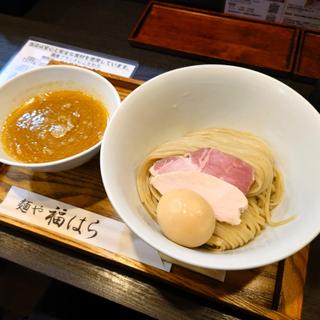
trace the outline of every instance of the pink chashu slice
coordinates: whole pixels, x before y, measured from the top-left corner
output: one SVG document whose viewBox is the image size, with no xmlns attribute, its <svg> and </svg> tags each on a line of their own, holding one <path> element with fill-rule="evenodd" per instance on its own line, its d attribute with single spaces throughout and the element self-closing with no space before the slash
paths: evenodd
<svg viewBox="0 0 320 320">
<path fill-rule="evenodd" d="M 254 180 L 254 170 L 249 164 L 231 155 L 212 148 L 201 148 L 185 156 L 173 156 L 158 160 L 154 164 L 149 170 L 152 176 L 155 176 L 171 172 L 189 172 L 195 171 L 205 173 L 220 179 L 235 186 L 245 194 L 248 192 Z"/>
</svg>

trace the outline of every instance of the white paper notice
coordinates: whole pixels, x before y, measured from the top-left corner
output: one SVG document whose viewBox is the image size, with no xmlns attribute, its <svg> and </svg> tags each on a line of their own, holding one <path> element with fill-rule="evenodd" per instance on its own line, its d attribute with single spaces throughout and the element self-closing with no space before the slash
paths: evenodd
<svg viewBox="0 0 320 320">
<path fill-rule="evenodd" d="M 225 5 L 224 12 L 246 17 L 263 20 L 271 22 L 278 22 L 281 20 L 286 0 L 226 0 Z"/>
<path fill-rule="evenodd" d="M 171 268 L 171 263 L 162 261 L 158 252 L 130 231 L 124 223 L 67 204 L 17 187 L 11 187 L 6 197 L 0 205 L 0 209 L 1 213 L 32 225 L 39 226 L 46 229 L 104 249 L 139 261 L 165 271 L 169 272 Z"/>
<path fill-rule="evenodd" d="M 0 75 L 0 84 L 2 84 L 13 77 L 28 70 L 47 65 L 52 60 L 56 60 L 106 72 L 125 77 L 130 77 L 134 72 L 138 65 L 137 62 L 125 59 L 114 59 L 88 53 L 73 49 L 34 40 L 28 40 L 25 44 L 9 63 L 5 66 Z"/>
</svg>

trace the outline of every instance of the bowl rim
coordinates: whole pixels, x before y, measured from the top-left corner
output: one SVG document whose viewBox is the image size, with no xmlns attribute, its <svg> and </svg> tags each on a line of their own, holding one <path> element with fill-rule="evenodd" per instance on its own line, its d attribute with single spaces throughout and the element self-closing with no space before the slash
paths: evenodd
<svg viewBox="0 0 320 320">
<path fill-rule="evenodd" d="M 12 85 L 15 81 L 19 79 L 34 73 L 45 72 L 48 70 L 56 69 L 59 70 L 72 70 L 85 73 L 91 77 L 95 77 L 100 80 L 102 80 L 113 94 L 117 102 L 116 109 L 120 106 L 121 100 L 118 92 L 112 83 L 108 80 L 96 72 L 90 70 L 83 67 L 70 65 L 47 65 L 45 66 L 41 66 L 27 71 L 17 75 L 10 79 L 0 86 L 0 91 L 5 90 L 6 86 Z M 69 162 L 82 157 L 96 149 L 100 147 L 102 139 L 89 148 L 71 156 L 61 159 L 53 161 L 34 163 L 21 162 L 17 160 L 11 159 L 5 159 L 0 156 L 0 162 L 12 166 L 16 166 L 22 168 L 34 169 L 38 169 L 58 166 Z M 109 123 L 112 116 L 109 111 L 109 116 L 107 120 L 107 128 Z M 2 128 L 0 131 L 0 135 L 2 135 Z"/>
<path fill-rule="evenodd" d="M 283 250 L 279 253 L 274 255 L 270 258 L 267 257 L 258 261 L 242 261 L 237 265 L 231 265 L 226 262 L 217 261 L 213 263 L 209 264 L 199 259 L 199 260 L 186 255 L 182 258 L 178 255 L 176 251 L 172 252 L 167 247 L 161 248 L 157 240 L 146 236 L 137 226 L 131 224 L 130 219 L 123 211 L 121 204 L 118 203 L 116 187 L 112 187 L 108 182 L 109 173 L 106 159 L 108 156 L 107 147 L 109 139 L 108 133 L 113 127 L 119 115 L 127 106 L 128 97 L 137 95 L 142 90 L 154 82 L 173 74 L 188 69 L 199 69 L 204 68 L 237 70 L 260 77 L 277 84 L 291 94 L 300 99 L 304 102 L 304 108 L 306 108 L 320 119 L 320 116 L 316 109 L 301 95 L 293 89 L 281 81 L 261 72 L 242 67 L 229 65 L 217 64 L 203 64 L 184 67 L 171 70 L 163 73 L 145 82 L 129 94 L 121 103 L 121 108 L 117 109 L 112 118 L 102 140 L 100 156 L 100 167 L 103 184 L 111 204 L 122 220 L 128 227 L 131 230 L 140 238 L 158 251 L 162 252 L 172 258 L 187 264 L 207 269 L 226 270 L 245 270 L 259 267 L 274 263 L 293 255 L 311 242 L 315 238 L 320 234 L 320 225 L 310 233 L 306 234 L 303 241 L 296 247 Z M 182 249 L 187 249 L 181 246 Z"/>
</svg>

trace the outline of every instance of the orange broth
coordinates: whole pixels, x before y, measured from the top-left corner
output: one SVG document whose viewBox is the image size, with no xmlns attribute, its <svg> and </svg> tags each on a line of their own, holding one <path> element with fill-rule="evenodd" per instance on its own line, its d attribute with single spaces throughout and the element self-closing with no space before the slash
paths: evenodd
<svg viewBox="0 0 320 320">
<path fill-rule="evenodd" d="M 108 114 L 106 109 L 102 103 L 94 98 L 80 91 L 72 91 L 66 90 L 49 92 L 33 97 L 25 102 L 9 115 L 4 124 L 2 130 L 2 141 L 5 151 L 12 157 L 19 161 L 30 163 L 36 163 L 53 161 L 65 158 L 81 152 L 100 142 L 106 126 Z"/>
</svg>

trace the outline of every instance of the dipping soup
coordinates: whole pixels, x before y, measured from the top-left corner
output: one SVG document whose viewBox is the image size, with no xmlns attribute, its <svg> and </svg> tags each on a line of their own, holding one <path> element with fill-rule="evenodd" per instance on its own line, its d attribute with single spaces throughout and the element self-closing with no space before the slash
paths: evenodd
<svg viewBox="0 0 320 320">
<path fill-rule="evenodd" d="M 32 97 L 23 103 L 7 117 L 2 129 L 2 141 L 6 152 L 15 159 L 22 162 L 35 163 L 49 162 L 65 158 L 79 153 L 91 147 L 100 141 L 103 135 L 107 123 L 108 113 L 106 107 L 99 101 L 93 97 L 81 91 L 62 90 L 58 91 L 49 92 Z"/>
</svg>

